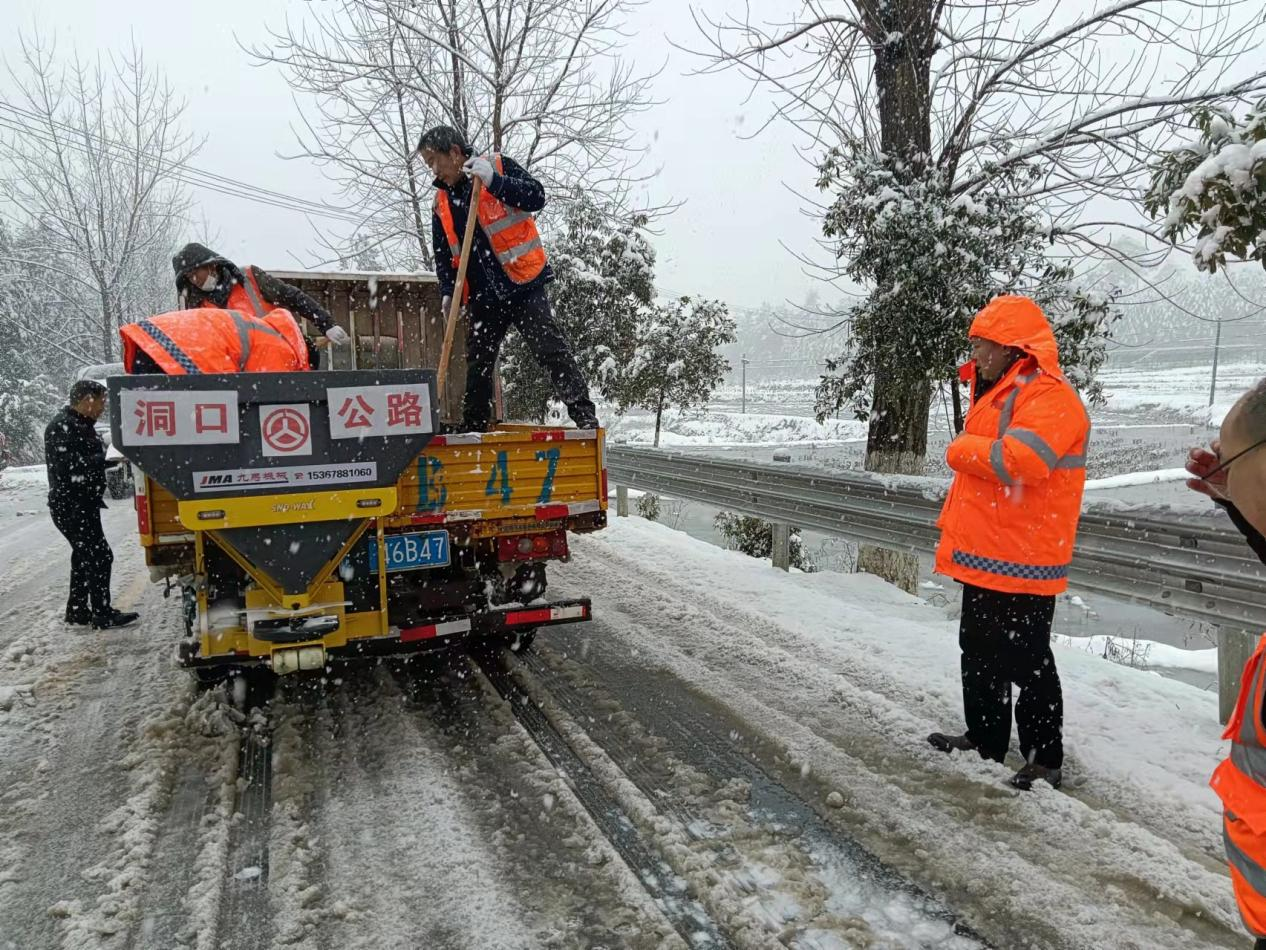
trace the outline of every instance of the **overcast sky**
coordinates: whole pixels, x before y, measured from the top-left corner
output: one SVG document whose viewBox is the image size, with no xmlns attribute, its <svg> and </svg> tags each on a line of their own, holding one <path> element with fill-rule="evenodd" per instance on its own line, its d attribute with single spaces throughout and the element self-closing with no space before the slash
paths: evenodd
<svg viewBox="0 0 1266 950">
<path fill-rule="evenodd" d="M 686 201 L 653 238 L 659 256 L 658 283 L 667 293 L 703 293 L 739 306 L 801 298 L 815 284 L 782 245 L 810 251 L 818 228 L 786 186 L 810 192 L 814 176 L 780 129 L 771 129 L 752 141 L 741 137 L 765 116 L 768 102 L 762 96 L 744 104 L 750 87 L 734 72 L 712 77 L 687 75 L 698 63 L 670 46 L 670 39 L 693 44 L 696 31 L 685 0 L 649 0 L 631 16 L 627 56 L 647 71 L 667 62 L 653 92 L 665 103 L 636 120 L 649 151 L 646 169 L 661 169 L 653 193 L 660 201 Z M 9 59 L 18 51 L 18 29 L 56 30 L 59 46 L 88 54 L 126 47 L 133 32 L 152 64 L 162 68 L 175 88 L 189 100 L 189 125 L 207 139 L 194 164 L 204 170 L 307 199 L 338 201 L 333 188 L 314 165 L 277 157 L 295 146 L 290 124 L 297 114 L 291 91 L 277 67 L 255 67 L 234 39 L 257 40 L 265 35 L 259 24 L 280 25 L 285 17 L 302 18 L 309 4 L 303 0 L 221 0 L 203 7 L 154 2 L 103 3 L 98 0 L 8 0 L 0 54 Z M 210 227 L 219 235 L 218 250 L 235 260 L 278 269 L 299 267 L 315 259 L 311 226 L 302 215 L 197 190 L 193 194 Z M 699 5 L 714 15 L 743 8 L 742 0 L 700 0 Z M 791 0 L 762 0 L 762 12 L 772 15 Z M 9 84 L 0 76 L 0 92 Z"/>
</svg>

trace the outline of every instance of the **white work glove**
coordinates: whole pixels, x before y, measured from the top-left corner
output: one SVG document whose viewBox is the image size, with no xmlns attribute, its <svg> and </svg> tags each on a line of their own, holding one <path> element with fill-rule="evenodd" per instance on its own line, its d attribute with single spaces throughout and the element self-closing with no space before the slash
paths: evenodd
<svg viewBox="0 0 1266 950">
<path fill-rule="evenodd" d="M 333 325 L 325 332 L 324 336 L 332 343 L 339 346 L 345 345 L 350 342 L 350 337 L 348 333 L 337 325 Z"/>
<path fill-rule="evenodd" d="M 442 297 L 441 314 L 446 317 L 449 314 L 452 302 L 452 298 L 451 295 L 446 295 Z"/>
<path fill-rule="evenodd" d="M 463 170 L 470 176 L 480 178 L 486 188 L 490 185 L 495 172 L 491 162 L 485 157 L 472 157 L 463 166 Z"/>
</svg>

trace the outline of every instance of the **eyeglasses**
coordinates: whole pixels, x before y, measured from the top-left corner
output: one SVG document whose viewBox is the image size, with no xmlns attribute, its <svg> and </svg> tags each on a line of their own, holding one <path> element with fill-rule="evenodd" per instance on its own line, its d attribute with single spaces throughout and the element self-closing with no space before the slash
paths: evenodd
<svg viewBox="0 0 1266 950">
<path fill-rule="evenodd" d="M 1225 460 L 1220 460 L 1218 465 L 1200 478 L 1201 480 L 1208 481 L 1212 479 L 1215 475 L 1228 469 L 1231 463 L 1259 447 L 1266 445 L 1266 438 L 1263 438 Z"/>
</svg>

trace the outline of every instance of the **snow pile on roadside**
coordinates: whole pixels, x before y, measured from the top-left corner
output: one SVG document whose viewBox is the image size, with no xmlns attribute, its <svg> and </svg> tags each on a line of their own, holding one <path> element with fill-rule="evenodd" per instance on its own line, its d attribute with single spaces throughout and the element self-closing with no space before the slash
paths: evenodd
<svg viewBox="0 0 1266 950">
<path fill-rule="evenodd" d="M 1184 481 L 1191 476 L 1184 468 L 1171 468 L 1151 471 L 1132 472 L 1119 475 L 1087 480 L 1085 484 L 1085 491 L 1106 490 L 1128 487 L 1143 486 L 1178 481 Z"/>
<path fill-rule="evenodd" d="M 47 469 L 43 464 L 34 466 L 12 467 L 0 470 L 0 491 L 32 489 L 47 491 Z"/>
<path fill-rule="evenodd" d="M 1083 652 L 1142 670 L 1165 669 L 1180 669 L 1212 674 L 1217 674 L 1217 648 L 1187 650 L 1157 641 L 1107 635 L 1095 635 L 1087 637 L 1075 637 L 1056 635 L 1054 643 L 1059 647 Z"/>
<path fill-rule="evenodd" d="M 0 470 L 0 513 L 25 514 L 27 509 L 38 509 L 42 511 L 44 507 L 44 498 L 48 490 L 47 473 L 45 465 L 17 467 Z"/>
<path fill-rule="evenodd" d="M 809 417 L 771 414 L 743 414 L 713 411 L 694 413 L 666 413 L 663 422 L 660 444 L 665 447 L 707 445 L 778 445 L 817 442 L 839 442 L 865 439 L 867 424 L 853 420 L 831 420 L 821 424 Z M 627 415 L 608 419 L 608 437 L 616 444 L 647 445 L 654 442 L 655 418 L 650 415 Z"/>
<path fill-rule="evenodd" d="M 1055 646 L 1065 696 L 1066 793 L 1015 794 L 1004 784 L 1019 756 L 1003 767 L 971 756 L 940 756 L 925 745 L 929 731 L 962 729 L 957 629 L 945 613 L 866 574 L 790 574 L 637 518 L 614 520 L 609 531 L 576 540 L 573 562 L 556 573 L 556 584 L 593 593 L 603 635 L 726 706 L 794 763 L 808 763 L 818 794 L 840 793 L 842 821 L 883 860 L 944 896 L 947 902 L 988 918 L 1000 945 L 1082 946 L 1173 947 L 1232 945 L 1242 931 L 1222 864 L 1220 804 L 1206 783 L 1223 753 L 1216 694 L 1060 645 Z"/>
</svg>

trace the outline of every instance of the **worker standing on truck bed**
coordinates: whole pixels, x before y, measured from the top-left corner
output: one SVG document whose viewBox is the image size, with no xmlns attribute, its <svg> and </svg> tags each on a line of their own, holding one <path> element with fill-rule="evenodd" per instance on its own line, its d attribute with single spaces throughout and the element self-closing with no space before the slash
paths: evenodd
<svg viewBox="0 0 1266 950">
<path fill-rule="evenodd" d="M 247 266 L 244 270 L 200 243 L 188 243 L 172 259 L 176 285 L 183 309 L 202 307 L 233 310 L 260 318 L 275 308 L 283 308 L 296 317 L 311 320 L 330 343 L 341 345 L 350 341 L 349 334 L 334 323 L 331 315 L 311 296 L 254 266 Z"/>
<path fill-rule="evenodd" d="M 416 149 L 434 175 L 436 191 L 431 234 L 445 313 L 449 310 L 461 253 L 461 241 L 473 192 L 469 176 L 477 176 L 485 186 L 478 207 L 478 220 L 462 304 L 468 304 L 467 353 L 467 381 L 463 407 L 463 430 L 481 433 L 489 427 L 494 387 L 493 374 L 501 345 L 511 326 L 516 326 L 541 366 L 548 372 L 555 391 L 579 429 L 596 429 L 599 424 L 586 382 L 568 343 L 555 320 L 544 285 L 554 278 L 532 215 L 545 206 L 543 185 L 513 160 L 499 154 L 475 157 L 459 131 L 442 125 L 425 132 Z"/>
</svg>

